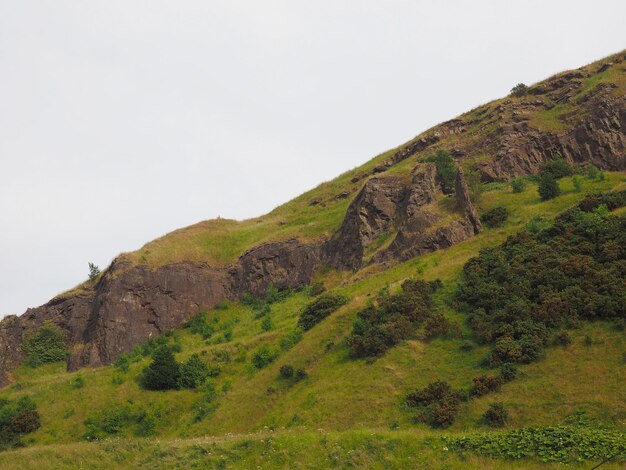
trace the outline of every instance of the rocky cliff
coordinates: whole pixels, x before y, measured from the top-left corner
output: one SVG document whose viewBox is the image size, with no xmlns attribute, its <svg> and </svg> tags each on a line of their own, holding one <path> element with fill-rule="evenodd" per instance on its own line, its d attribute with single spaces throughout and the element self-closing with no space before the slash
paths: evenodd
<svg viewBox="0 0 626 470">
<path fill-rule="evenodd" d="M 56 298 L 19 316 L 9 316 L 0 322 L 0 385 L 10 381 L 10 371 L 22 361 L 20 343 L 45 322 L 55 323 L 65 333 L 71 353 L 68 363 L 69 369 L 107 364 L 136 345 L 166 330 L 179 326 L 202 309 L 208 309 L 225 299 L 238 299 L 245 291 L 261 296 L 269 285 L 285 288 L 307 285 L 322 266 L 327 265 L 338 269 L 356 271 L 369 264 L 399 262 L 424 253 L 453 245 L 478 233 L 481 229 L 479 217 L 471 202 L 461 166 L 469 166 L 478 171 L 484 181 L 503 180 L 537 172 L 541 163 L 559 154 L 572 163 L 591 163 L 605 170 L 626 170 L 626 97 L 623 92 L 624 54 L 618 54 L 605 63 L 562 74 L 531 87 L 528 95 L 518 99 L 509 98 L 482 106 L 458 118 L 439 125 L 403 146 L 380 165 L 352 179 L 351 183 L 359 186 L 339 229 L 325 238 L 307 244 L 296 239 L 262 244 L 242 254 L 236 262 L 223 266 L 187 262 L 154 267 L 132 263 L 123 257 L 117 258 L 96 282 Z M 445 199 L 436 180 L 434 166 L 423 162 L 422 156 L 442 147 L 452 153 L 460 164 L 456 182 L 454 208 L 443 214 L 439 202 Z M 412 158 L 416 160 L 409 175 L 386 174 L 387 170 Z M 591 77 L 603 77 L 618 76 L 617 84 L 600 80 L 593 86 L 589 85 Z M 348 198 L 352 192 L 344 192 L 339 197 Z"/>
</svg>

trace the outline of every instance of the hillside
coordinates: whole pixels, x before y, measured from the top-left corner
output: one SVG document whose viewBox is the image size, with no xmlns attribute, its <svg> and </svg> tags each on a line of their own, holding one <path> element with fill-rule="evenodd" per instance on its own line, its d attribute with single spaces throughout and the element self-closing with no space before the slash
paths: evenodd
<svg viewBox="0 0 626 470">
<path fill-rule="evenodd" d="M 518 232 L 552 236 L 566 211 L 599 192 L 622 194 L 626 187 L 626 58 L 623 52 L 573 71 L 565 72 L 531 86 L 524 96 L 504 98 L 484 105 L 440 125 L 254 220 L 211 220 L 180 229 L 118 258 L 99 276 L 18 317 L 5 318 L 0 324 L 0 364 L 6 401 L 30 396 L 41 418 L 41 426 L 21 437 L 27 448 L 0 453 L 2 468 L 38 468 L 83 466 L 251 467 L 347 467 L 400 468 L 421 465 L 480 468 L 545 467 L 539 455 L 522 455 L 523 460 L 500 460 L 442 442 L 472 432 L 490 433 L 482 417 L 491 404 L 502 403 L 509 414 L 502 431 L 565 425 L 569 433 L 605 429 L 607 434 L 591 438 L 612 450 L 624 451 L 626 339 L 617 319 L 624 318 L 623 297 L 612 291 L 605 295 L 622 306 L 609 315 L 548 324 L 543 356 L 516 363 L 517 377 L 482 395 L 472 395 L 454 403 L 455 417 L 443 430 L 434 430 L 404 403 L 408 393 L 443 380 L 455 390 L 470 390 L 476 376 L 498 374 L 500 365 L 484 363 L 497 340 L 481 340 L 472 315 L 457 299 L 466 263 L 487 248 L 496 248 Z M 437 318 L 446 329 L 428 337 L 423 323 L 403 324 L 402 333 L 379 354 L 355 358 L 351 346 L 361 313 L 401 294 L 406 279 L 437 281 L 424 306 L 425 324 Z M 145 390 L 141 379 L 156 349 L 168 344 L 180 363 L 197 354 L 211 370 L 207 384 L 197 388 L 162 391 Z M 27 344 L 44 327 L 60 330 L 69 359 L 33 366 Z M 325 295 L 344 299 L 340 306 L 306 330 L 297 326 L 302 310 L 320 298 Z M 539 175 L 553 162 L 563 162 L 570 174 L 557 176 L 560 195 L 544 200 L 538 194 Z M 618 238 L 603 241 L 602 250 L 611 252 L 607 272 L 623 281 L 623 245 Z M 607 221 L 623 220 L 625 208 L 617 203 L 603 212 L 584 211 Z M 444 181 L 436 155 L 452 155 L 453 173 Z M 611 457 L 593 448 L 594 455 L 577 454 L 583 462 Z M 501 224 L 489 223 L 496 207 L 508 215 Z M 288 376 L 280 368 L 289 364 L 296 373 Z M 522 183 L 519 190 L 512 191 L 511 180 Z"/>
</svg>

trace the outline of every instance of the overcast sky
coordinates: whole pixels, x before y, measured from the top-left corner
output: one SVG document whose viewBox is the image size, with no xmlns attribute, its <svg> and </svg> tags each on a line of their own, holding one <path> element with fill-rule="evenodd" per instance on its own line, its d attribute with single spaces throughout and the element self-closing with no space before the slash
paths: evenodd
<svg viewBox="0 0 626 470">
<path fill-rule="evenodd" d="M 216 216 L 240 219 L 258 215 L 408 139 L 431 126 L 485 102 L 504 95 L 518 82 L 532 83 L 564 69 L 578 67 L 626 47 L 625 1 L 327 1 L 173 1 L 0 0 L 0 316 L 38 305 L 87 278 L 89 260 L 105 267 L 119 252 L 130 251 L 174 229 Z"/>
</svg>

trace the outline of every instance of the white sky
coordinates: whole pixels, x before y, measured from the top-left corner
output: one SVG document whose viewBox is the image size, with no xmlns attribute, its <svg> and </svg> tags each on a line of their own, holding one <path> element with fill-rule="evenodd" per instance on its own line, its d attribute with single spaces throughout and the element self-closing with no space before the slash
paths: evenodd
<svg viewBox="0 0 626 470">
<path fill-rule="evenodd" d="M 89 260 L 105 267 L 119 252 L 130 251 L 174 229 L 216 216 L 240 219 L 258 215 L 408 139 L 435 124 L 505 94 L 518 82 L 532 83 L 564 69 L 578 67 L 626 47 L 626 3 L 622 1 L 338 1 L 274 1 L 0 0 L 0 316 L 38 305 L 87 278 Z"/>
</svg>

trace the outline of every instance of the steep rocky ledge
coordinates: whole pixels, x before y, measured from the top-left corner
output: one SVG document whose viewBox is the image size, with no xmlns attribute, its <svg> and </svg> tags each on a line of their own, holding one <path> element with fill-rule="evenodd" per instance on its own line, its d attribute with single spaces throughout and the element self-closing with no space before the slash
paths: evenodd
<svg viewBox="0 0 626 470">
<path fill-rule="evenodd" d="M 531 94 L 523 100 L 502 99 L 500 104 L 484 106 L 471 116 L 446 122 L 405 145 L 372 171 L 353 178 L 353 183 L 368 177 L 351 203 L 339 230 L 329 240 L 306 245 L 296 240 L 264 244 L 245 253 L 232 265 L 216 268 L 196 263 L 172 264 L 153 269 L 118 259 L 106 270 L 95 285 L 62 295 L 39 307 L 29 310 L 21 316 L 8 316 L 0 322 L 0 385 L 10 382 L 10 373 L 22 360 L 21 342 L 48 320 L 64 331 L 71 351 L 67 367 L 74 369 L 86 365 L 96 366 L 109 363 L 122 353 L 164 331 L 179 326 L 200 310 L 210 308 L 225 299 L 237 299 L 244 293 L 263 294 L 269 285 L 285 288 L 306 285 L 323 264 L 353 272 L 370 263 L 394 263 L 434 250 L 451 246 L 476 234 L 481 230 L 480 220 L 470 201 L 462 170 L 458 172 L 456 182 L 456 207 L 443 213 L 438 203 L 443 199 L 432 164 L 418 163 L 409 177 L 377 175 L 407 158 L 442 147 L 446 148 L 460 161 L 484 155 L 492 156 L 473 163 L 485 181 L 502 180 L 537 172 L 540 165 L 558 153 L 572 163 L 591 162 L 605 170 L 626 170 L 626 96 L 613 94 L 614 86 L 607 82 L 581 95 L 584 82 L 591 72 L 583 69 L 554 77 L 531 88 Z M 557 131 L 543 131 L 527 116 L 568 104 L 579 111 L 558 114 Z M 600 71 L 616 66 L 625 71 L 623 54 Z"/>
</svg>

